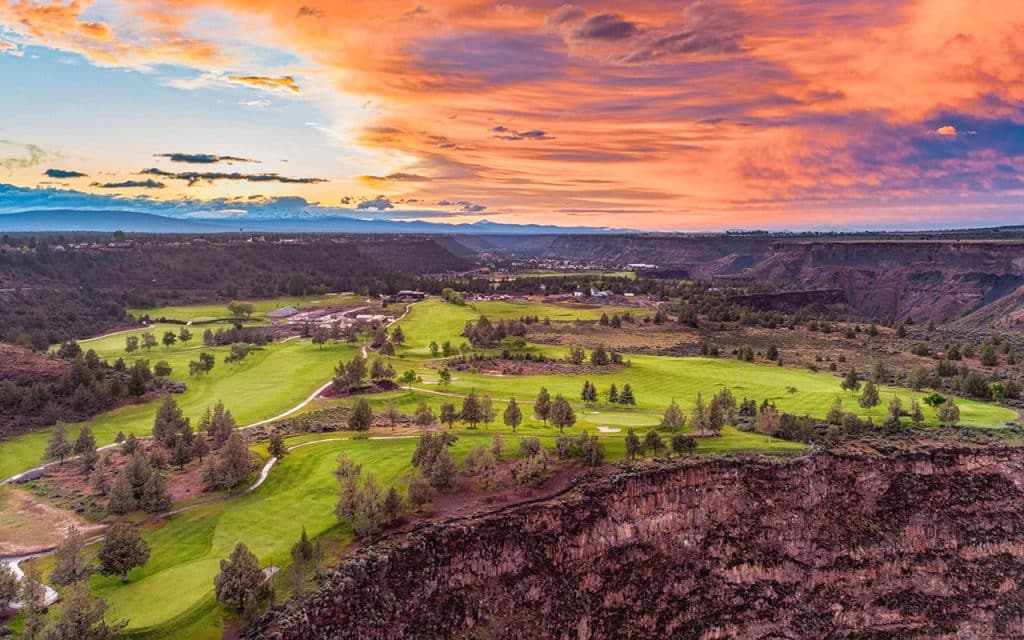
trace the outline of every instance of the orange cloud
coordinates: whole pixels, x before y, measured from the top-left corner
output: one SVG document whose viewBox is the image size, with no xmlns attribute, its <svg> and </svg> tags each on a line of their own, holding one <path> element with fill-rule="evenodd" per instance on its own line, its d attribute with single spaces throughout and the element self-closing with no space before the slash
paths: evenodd
<svg viewBox="0 0 1024 640">
<path fill-rule="evenodd" d="M 542 0 L 498 4 L 467 0 L 439 0 L 419 8 L 405 0 L 176 0 L 129 3 L 144 32 L 171 35 L 157 40 L 126 39 L 120 26 L 85 22 L 79 2 L 38 4 L 21 0 L 0 11 L 0 20 L 16 24 L 42 42 L 81 51 L 105 65 L 122 58 L 216 66 L 227 43 L 200 42 L 190 33 L 188 16 L 214 10 L 263 27 L 251 33 L 253 51 L 276 48 L 302 59 L 304 95 L 339 94 L 373 101 L 362 122 L 353 123 L 351 111 L 339 110 L 328 129 L 373 156 L 378 164 L 351 177 L 372 196 L 485 203 L 489 212 L 569 222 L 581 211 L 614 225 L 615 211 L 641 211 L 644 226 L 742 226 L 766 216 L 827 216 L 823 210 L 889 206 L 999 187 L 987 170 L 999 164 L 1013 166 L 1013 149 L 990 156 L 954 146 L 983 137 L 955 135 L 976 128 L 953 117 L 1024 120 L 1024 6 L 1017 0 L 990 0 L 981 11 L 975 0 L 895 0 L 881 13 L 876 2 L 850 0 L 810 3 L 800 0 L 695 0 L 681 7 L 658 0 L 636 0 L 620 7 L 559 9 Z M 256 53 L 237 64 L 254 75 L 230 75 L 230 82 L 298 94 L 300 87 L 286 69 L 260 67 Z M 939 154 L 918 137 L 948 147 Z M 332 99 L 324 98 L 324 110 L 331 114 Z"/>
<path fill-rule="evenodd" d="M 227 80 L 231 82 L 250 85 L 259 88 L 269 90 L 284 90 L 296 93 L 300 93 L 300 88 L 292 76 L 277 77 L 255 76 L 228 76 Z"/>
</svg>

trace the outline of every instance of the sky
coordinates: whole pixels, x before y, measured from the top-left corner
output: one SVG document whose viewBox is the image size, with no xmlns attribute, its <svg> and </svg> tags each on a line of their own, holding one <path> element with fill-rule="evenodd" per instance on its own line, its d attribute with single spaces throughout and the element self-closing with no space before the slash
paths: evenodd
<svg viewBox="0 0 1024 640">
<path fill-rule="evenodd" d="M 0 0 L 0 185 L 0 212 L 55 206 L 130 208 L 200 216 L 352 214 L 360 217 L 600 226 L 653 230 L 940 228 L 1024 223 L 1024 4 L 1019 0 L 650 0 L 568 4 L 546 1 L 418 0 Z"/>
</svg>

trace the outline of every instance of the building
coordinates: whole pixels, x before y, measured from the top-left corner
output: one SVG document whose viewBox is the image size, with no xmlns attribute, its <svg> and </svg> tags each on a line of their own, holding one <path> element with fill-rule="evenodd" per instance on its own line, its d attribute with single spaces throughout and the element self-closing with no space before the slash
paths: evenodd
<svg viewBox="0 0 1024 640">
<path fill-rule="evenodd" d="M 427 298 L 428 294 L 422 291 L 406 290 L 401 290 L 392 297 L 393 302 L 414 302 L 423 300 Z"/>
<path fill-rule="evenodd" d="M 273 319 L 279 319 L 288 318 L 298 313 L 298 310 L 294 307 L 290 306 L 286 306 L 267 313 L 266 316 Z"/>
</svg>

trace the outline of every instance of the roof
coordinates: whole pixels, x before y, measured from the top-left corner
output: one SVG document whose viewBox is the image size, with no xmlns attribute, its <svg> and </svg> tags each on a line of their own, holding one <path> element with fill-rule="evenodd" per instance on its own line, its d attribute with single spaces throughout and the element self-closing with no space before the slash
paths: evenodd
<svg viewBox="0 0 1024 640">
<path fill-rule="evenodd" d="M 283 307 L 267 312 L 266 317 L 287 317 L 290 315 L 294 315 L 300 311 L 293 306 L 283 306 Z"/>
</svg>

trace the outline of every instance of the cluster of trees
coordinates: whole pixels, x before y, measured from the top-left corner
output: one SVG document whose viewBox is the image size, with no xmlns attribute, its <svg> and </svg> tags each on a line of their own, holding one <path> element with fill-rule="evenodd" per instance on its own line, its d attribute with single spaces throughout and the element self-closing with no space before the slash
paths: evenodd
<svg viewBox="0 0 1024 640">
<path fill-rule="evenodd" d="M 149 513 L 160 513 L 171 509 L 172 500 L 167 488 L 166 479 L 163 473 L 154 467 L 153 461 L 141 446 L 136 446 L 127 463 L 121 469 L 108 492 L 107 512 L 114 515 L 123 515 L 139 509 Z M 155 466 L 163 466 L 158 459 Z"/>
<path fill-rule="evenodd" d="M 467 338 L 475 348 L 493 348 L 510 337 L 524 337 L 527 333 L 527 324 L 521 320 L 500 321 L 496 324 L 492 323 L 486 316 L 481 315 L 476 322 L 467 321 L 461 335 Z"/>
<path fill-rule="evenodd" d="M 556 452 L 560 460 L 579 459 L 587 466 L 599 466 L 603 462 L 605 455 L 605 449 L 599 438 L 593 435 L 583 433 L 575 436 L 559 435 L 556 440 Z"/>
<path fill-rule="evenodd" d="M 102 599 L 92 595 L 86 581 L 91 574 L 97 572 L 107 575 L 119 575 L 124 582 L 130 570 L 147 563 L 150 553 L 149 546 L 131 525 L 119 523 L 110 528 L 97 554 L 98 565 L 91 565 L 83 552 L 84 542 L 80 532 L 73 526 L 64 541 L 55 551 L 56 563 L 50 579 L 53 584 L 62 587 L 61 600 L 53 614 L 47 615 L 45 599 L 46 592 L 39 569 L 33 565 L 27 567 L 24 577 L 19 581 L 11 570 L 0 567 L 0 603 L 16 599 L 22 603 L 23 622 L 22 637 L 28 640 L 114 640 L 121 637 L 128 621 L 108 622 L 104 619 L 108 604 Z"/>
<path fill-rule="evenodd" d="M 591 364 L 597 366 L 620 365 L 625 363 L 623 357 L 620 352 L 608 350 L 604 345 L 597 345 L 592 349 L 589 359 Z M 574 346 L 569 349 L 566 355 L 565 359 L 569 364 L 580 365 L 586 361 L 587 357 L 585 349 L 579 346 Z"/>
<path fill-rule="evenodd" d="M 632 406 L 636 404 L 636 399 L 632 388 L 630 384 L 626 383 L 620 391 L 613 381 L 605 395 L 608 404 L 618 404 L 628 406 Z M 598 402 L 599 394 L 595 385 L 589 381 L 585 381 L 581 393 L 581 400 L 588 404 L 593 404 Z"/>
<path fill-rule="evenodd" d="M 196 360 L 191 360 L 189 363 L 189 375 L 195 377 L 202 375 L 211 371 L 215 364 L 215 358 L 210 354 L 206 352 L 201 352 Z"/>
<path fill-rule="evenodd" d="M 273 331 L 267 327 L 252 327 L 233 326 L 216 330 L 206 329 L 203 334 L 203 344 L 209 347 L 224 346 L 239 343 L 258 345 L 265 345 L 273 342 Z"/>
<path fill-rule="evenodd" d="M 452 434 L 444 432 L 434 433 L 427 432 L 421 435 L 411 461 L 417 472 L 410 481 L 409 500 L 413 506 L 418 507 L 431 501 L 422 499 L 431 493 L 423 488 L 424 481 L 434 490 L 444 490 L 452 488 L 455 482 L 456 468 L 448 449 L 458 438 Z"/>
<path fill-rule="evenodd" d="M 27 366 L 21 358 L 12 357 L 8 363 L 0 362 L 0 403 L 0 438 L 34 427 L 55 424 L 58 420 L 79 421 L 97 413 L 114 408 L 133 398 L 144 395 L 155 386 L 154 373 L 147 360 L 138 360 L 129 367 L 121 358 L 112 365 L 100 359 L 92 349 L 83 353 L 77 342 L 70 341 L 62 344 L 57 355 L 66 365 L 58 376 L 52 376 L 52 363 L 42 361 L 42 357 L 26 353 Z M 33 367 L 34 359 L 39 359 L 40 372 L 35 373 Z M 5 370 L 5 364 L 19 369 Z"/>
<path fill-rule="evenodd" d="M 403 504 L 401 494 L 392 486 L 385 492 L 380 489 L 372 475 L 362 476 L 361 466 L 346 457 L 341 457 L 335 473 L 341 485 L 339 497 L 335 510 L 338 519 L 351 522 L 352 527 L 357 536 L 375 535 L 383 527 L 395 522 L 399 518 Z"/>
<path fill-rule="evenodd" d="M 202 482 L 204 490 L 208 491 L 221 490 L 229 490 L 235 487 L 255 469 L 255 465 L 251 456 L 244 436 L 239 431 L 235 430 L 229 436 L 219 451 L 217 455 L 209 457 L 203 468 Z"/>
<path fill-rule="evenodd" d="M 552 400 L 547 389 L 542 386 L 534 403 L 534 414 L 537 419 L 543 420 L 545 424 L 549 422 L 559 428 L 560 432 L 566 428 L 574 425 L 576 421 L 575 413 L 570 403 L 562 395 L 557 395 Z"/>
<path fill-rule="evenodd" d="M 668 445 L 657 431 L 651 430 L 646 433 L 643 439 L 639 438 L 634 429 L 629 428 L 625 437 L 625 455 L 628 460 L 633 460 L 643 457 L 648 454 L 658 457 L 665 456 L 671 446 L 671 454 L 682 455 L 695 451 L 697 446 L 696 440 L 693 436 L 676 433 L 671 434 Z"/>
</svg>

